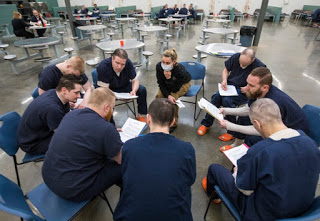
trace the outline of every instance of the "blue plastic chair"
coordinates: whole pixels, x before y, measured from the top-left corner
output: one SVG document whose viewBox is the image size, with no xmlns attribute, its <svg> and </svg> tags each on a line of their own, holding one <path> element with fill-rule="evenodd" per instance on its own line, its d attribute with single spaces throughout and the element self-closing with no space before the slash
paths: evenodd
<svg viewBox="0 0 320 221">
<path fill-rule="evenodd" d="M 204 80 L 205 76 L 206 68 L 203 64 L 197 62 L 191 61 L 187 61 L 185 62 L 180 62 L 180 64 L 184 66 L 186 69 L 188 73 L 190 73 L 192 81 L 193 80 L 202 80 L 202 81 L 201 85 L 191 85 L 190 89 L 188 91 L 184 96 L 185 97 L 191 97 L 195 96 L 195 102 L 185 101 L 184 102 L 190 103 L 195 105 L 194 112 L 194 120 L 197 120 L 200 114 L 201 110 L 201 108 L 197 116 L 196 115 L 197 101 L 197 97 L 200 90 L 202 89 L 202 97 L 204 97 Z"/>
<path fill-rule="evenodd" d="M 2 121 L 2 125 L 0 128 L 0 148 L 4 150 L 8 155 L 13 157 L 18 186 L 22 186 L 20 184 L 20 180 L 17 165 L 21 165 L 26 163 L 33 162 L 43 161 L 44 157 L 44 154 L 40 155 L 31 155 L 26 153 L 21 163 L 17 163 L 16 154 L 19 148 L 17 141 L 17 131 L 19 123 L 21 118 L 19 114 L 15 112 L 8 112 L 0 117 L 0 121 Z"/>
<path fill-rule="evenodd" d="M 90 201 L 78 202 L 74 202 L 63 199 L 54 194 L 43 182 L 29 193 L 27 195 L 28 198 L 41 214 L 47 221 L 64 221 L 73 219 Z M 16 184 L 0 174 L 0 198 L 3 200 L 0 200 L 0 209 L 6 212 L 11 214 L 16 215 L 28 221 L 43 221 L 43 219 L 35 215 L 31 210 L 26 202 L 25 198 L 22 191 L 20 187 Z"/>
<path fill-rule="evenodd" d="M 319 196 L 315 198 L 314 199 L 311 205 L 308 210 L 299 216 L 298 217 L 281 219 L 275 220 L 278 221 L 310 221 L 315 220 L 320 218 L 320 196 Z M 216 192 L 217 193 L 224 204 L 236 221 L 241 221 L 241 219 L 238 211 L 232 202 L 228 199 L 224 193 L 217 184 L 216 186 L 215 184 L 214 188 Z M 204 220 L 206 220 L 206 216 L 209 208 L 214 196 L 214 194 L 212 194 L 209 201 L 204 217 Z"/>
<path fill-rule="evenodd" d="M 129 109 L 133 114 L 135 116 L 136 116 L 135 105 L 134 100 L 136 99 L 133 99 L 129 100 L 122 100 L 123 102 L 119 104 L 114 105 L 117 106 L 121 105 L 126 104 Z M 97 83 L 98 81 L 98 77 L 97 70 L 95 69 L 93 69 L 91 73 L 92 75 L 93 85 L 96 89 L 97 88 L 99 87 Z M 131 102 L 133 106 L 133 107 L 132 109 L 129 105 Z"/>
<path fill-rule="evenodd" d="M 309 136 L 316 142 L 319 147 L 320 145 L 320 108 L 312 105 L 308 105 L 307 103 L 302 109 L 307 119 L 308 124 L 310 133 Z"/>
<path fill-rule="evenodd" d="M 39 96 L 38 87 L 36 87 L 35 89 L 34 87 L 33 93 L 32 91 L 31 95 L 33 98 L 34 99 L 35 99 Z"/>
</svg>

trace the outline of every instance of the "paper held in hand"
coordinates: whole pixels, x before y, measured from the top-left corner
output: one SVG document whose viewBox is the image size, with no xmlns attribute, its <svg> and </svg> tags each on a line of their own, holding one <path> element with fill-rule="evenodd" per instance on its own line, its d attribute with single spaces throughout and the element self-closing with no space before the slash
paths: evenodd
<svg viewBox="0 0 320 221">
<path fill-rule="evenodd" d="M 182 102 L 182 101 L 178 99 L 178 100 L 175 101 L 177 106 L 180 108 L 184 108 L 185 106 Z"/>
<path fill-rule="evenodd" d="M 198 104 L 200 108 L 205 110 L 207 112 L 213 117 L 220 121 L 224 119 L 223 114 L 221 114 L 219 109 L 214 105 L 210 103 L 210 102 L 203 98 L 201 98 L 198 102 Z"/>
<path fill-rule="evenodd" d="M 123 143 L 130 139 L 137 137 L 140 133 L 142 133 L 147 126 L 148 125 L 144 122 L 143 122 L 130 118 L 129 117 L 125 123 L 122 128 L 122 132 L 120 132 L 120 136 Z"/>
<path fill-rule="evenodd" d="M 239 159 L 246 154 L 249 148 L 246 144 L 242 144 L 242 145 L 232 148 L 228 150 L 222 152 L 226 155 L 226 156 L 232 163 L 233 165 L 237 167 L 237 160 Z"/>
<path fill-rule="evenodd" d="M 133 96 L 129 93 L 121 93 L 113 92 L 117 99 L 122 100 L 126 100 L 138 98 L 138 96 Z"/>
<path fill-rule="evenodd" d="M 238 96 L 238 94 L 236 89 L 234 85 L 227 85 L 227 90 L 223 90 L 221 85 L 222 84 L 218 83 L 219 94 L 222 96 Z"/>
</svg>

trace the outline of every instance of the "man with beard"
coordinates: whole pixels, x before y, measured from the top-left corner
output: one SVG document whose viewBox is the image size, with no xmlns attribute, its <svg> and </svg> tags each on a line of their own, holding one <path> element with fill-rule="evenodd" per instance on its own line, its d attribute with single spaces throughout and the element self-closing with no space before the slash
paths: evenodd
<svg viewBox="0 0 320 221">
<path fill-rule="evenodd" d="M 122 142 L 119 134 L 115 127 L 109 121 L 112 115 L 115 104 L 115 95 L 107 88 L 98 88 L 93 91 L 88 102 L 88 108 L 75 110 L 66 115 L 53 137 L 46 155 L 42 170 L 42 175 L 45 183 L 53 192 L 63 198 L 74 201 L 82 201 L 91 199 L 107 189 L 114 184 L 121 184 L 121 166 Z"/>
<path fill-rule="evenodd" d="M 235 142 L 231 145 L 227 145 L 220 148 L 220 151 L 224 151 L 240 145 L 244 142 L 250 146 L 262 140 L 260 133 L 251 124 L 249 117 L 249 108 L 254 101 L 261 98 L 269 98 L 276 102 L 280 109 L 282 120 L 287 127 L 297 130 L 301 130 L 308 134 L 309 132 L 306 118 L 302 110 L 294 100 L 282 91 L 272 84 L 272 75 L 269 69 L 265 67 L 260 67 L 253 70 L 247 78 L 247 86 L 243 89 L 248 99 L 248 105 L 241 108 L 224 108 L 220 111 L 225 115 L 239 116 L 237 120 L 237 124 L 232 123 L 227 120 L 223 120 L 219 122 L 222 127 L 228 130 L 236 132 L 234 135 L 236 137 Z"/>
</svg>

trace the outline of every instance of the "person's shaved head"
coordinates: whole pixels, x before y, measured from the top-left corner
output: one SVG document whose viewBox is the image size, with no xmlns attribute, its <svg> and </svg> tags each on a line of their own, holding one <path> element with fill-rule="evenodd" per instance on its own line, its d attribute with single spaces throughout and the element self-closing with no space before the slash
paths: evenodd
<svg viewBox="0 0 320 221">
<path fill-rule="evenodd" d="M 244 69 L 252 63 L 254 62 L 255 58 L 255 52 L 251 49 L 245 49 L 245 50 L 241 52 L 241 54 L 239 58 L 239 63 L 241 68 Z"/>
</svg>

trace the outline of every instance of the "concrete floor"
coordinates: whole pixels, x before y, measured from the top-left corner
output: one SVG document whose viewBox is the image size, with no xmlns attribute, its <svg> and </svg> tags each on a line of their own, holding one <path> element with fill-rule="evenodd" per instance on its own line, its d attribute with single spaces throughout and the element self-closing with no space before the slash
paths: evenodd
<svg viewBox="0 0 320 221">
<path fill-rule="evenodd" d="M 295 23 L 287 18 L 284 22 L 278 23 L 265 22 L 259 46 L 254 48 L 257 53 L 257 57 L 265 63 L 272 71 L 274 78 L 274 84 L 291 96 L 301 107 L 306 104 L 320 105 L 320 100 L 318 96 L 320 92 L 320 63 L 319 59 L 320 49 L 320 42 L 313 39 L 320 30 Z M 226 143 L 219 140 L 218 136 L 224 132 L 216 122 L 206 136 L 199 137 L 196 132 L 205 113 L 201 113 L 198 121 L 193 122 L 193 106 L 186 104 L 187 108 L 180 110 L 179 126 L 173 134 L 178 138 L 192 143 L 196 151 L 197 167 L 197 178 L 192 188 L 192 209 L 194 220 L 202 220 L 208 200 L 201 186 L 201 180 L 206 174 L 208 166 L 212 163 L 219 163 L 231 169 L 231 164 L 218 148 Z M 42 67 L 32 60 L 21 63 L 17 67 L 24 72 L 18 75 L 13 74 L 10 64 L 3 59 L 3 55 L 0 55 L 0 98 L 0 115 L 10 111 L 17 111 L 21 116 L 30 102 L 30 94 L 38 82 L 37 77 Z M 150 70 L 146 72 L 145 65 L 137 70 L 139 80 L 148 90 L 148 104 L 153 100 L 158 89 L 155 74 L 155 64 L 161 60 L 160 46 L 156 41 L 154 33 L 146 37 L 146 49 L 155 53 L 151 58 Z M 195 60 L 191 56 L 196 53 L 194 48 L 198 45 L 199 38 L 202 34 L 201 29 L 204 25 L 199 21 L 195 24 L 190 24 L 187 30 L 177 40 L 174 36 L 170 41 L 170 46 L 178 49 L 179 61 Z M 205 97 L 209 100 L 213 92 L 217 90 L 217 83 L 221 81 L 221 75 L 225 59 L 209 56 L 201 61 L 207 68 L 205 82 Z M 26 193 L 42 182 L 41 171 L 42 163 L 31 163 L 19 167 L 20 177 L 23 191 Z M 77 220 L 112 220 L 112 216 L 105 202 L 97 198 L 74 219 Z M 0 173 L 16 182 L 12 159 L 0 150 Z M 222 205 L 212 205 L 208 213 L 207 220 L 233 220 L 226 208 Z M 102 55 L 96 47 L 86 46 L 89 41 L 84 41 L 80 43 L 81 50 L 77 53 L 85 60 L 93 59 Z M 118 127 L 122 126 L 127 117 L 132 115 L 124 106 L 116 107 L 115 121 Z M 119 197 L 119 188 L 113 187 L 105 191 L 114 209 Z M 15 39 L 4 41 L 10 43 L 9 52 L 20 57 L 23 51 L 12 46 Z M 249 20 L 234 23 L 232 28 L 239 30 L 241 25 L 256 25 L 256 21 Z M 18 218 L 0 211 L 0 220 L 19 220 Z M 211 35 L 207 42 L 222 42 L 221 38 L 216 35 Z M 128 56 L 134 61 L 138 60 L 137 53 L 131 50 Z M 91 67 L 86 67 L 86 73 L 91 81 Z M 66 45 L 73 47 L 73 42 L 66 37 Z M 130 38 L 130 30 L 125 31 L 125 38 Z M 46 55 L 53 56 L 53 50 L 47 50 Z M 22 151 L 18 151 L 18 159 L 22 157 Z M 63 54 L 63 45 L 59 45 L 60 50 Z M 320 193 L 319 188 L 316 195 Z"/>
</svg>

